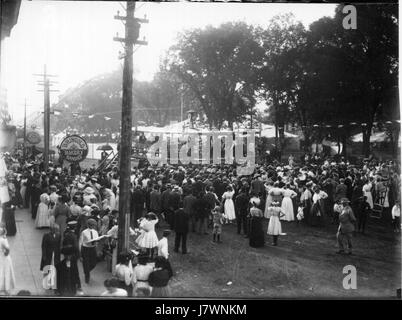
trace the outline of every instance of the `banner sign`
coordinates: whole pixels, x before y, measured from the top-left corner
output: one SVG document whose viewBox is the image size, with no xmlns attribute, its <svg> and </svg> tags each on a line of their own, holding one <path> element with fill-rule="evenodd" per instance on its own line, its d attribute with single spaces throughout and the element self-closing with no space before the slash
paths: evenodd
<svg viewBox="0 0 402 320">
<path fill-rule="evenodd" d="M 87 157 L 88 151 L 88 146 L 85 140 L 81 137 L 77 135 L 70 135 L 63 139 L 60 145 L 60 153 L 64 160 L 75 163 L 83 161 Z"/>
</svg>

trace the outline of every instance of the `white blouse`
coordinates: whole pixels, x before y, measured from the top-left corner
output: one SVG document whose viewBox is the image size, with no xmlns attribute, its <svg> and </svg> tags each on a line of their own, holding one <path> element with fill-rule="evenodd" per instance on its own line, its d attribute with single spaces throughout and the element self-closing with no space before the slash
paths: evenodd
<svg viewBox="0 0 402 320">
<path fill-rule="evenodd" d="M 318 203 L 316 202 L 322 199 L 326 199 L 328 196 L 329 195 L 325 192 L 321 190 L 318 194 L 314 192 L 313 199 L 313 203 Z"/>
</svg>

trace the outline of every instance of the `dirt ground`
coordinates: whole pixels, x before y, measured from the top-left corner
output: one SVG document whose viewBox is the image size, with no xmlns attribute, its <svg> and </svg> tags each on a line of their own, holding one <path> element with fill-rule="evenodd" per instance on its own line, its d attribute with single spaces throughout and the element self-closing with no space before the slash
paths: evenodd
<svg viewBox="0 0 402 320">
<path fill-rule="evenodd" d="M 170 259 L 175 275 L 171 282 L 172 295 L 176 297 L 210 297 L 285 298 L 396 298 L 396 288 L 401 288 L 401 239 L 399 233 L 394 233 L 391 226 L 375 219 L 368 222 L 367 235 L 357 234 L 353 237 L 354 252 L 352 256 L 335 254 L 337 250 L 336 235 L 337 225 L 318 228 L 299 225 L 295 222 L 282 222 L 282 229 L 287 235 L 279 236 L 279 245 L 273 248 L 271 236 L 266 235 L 265 247 L 257 249 L 250 247 L 247 239 L 237 234 L 236 225 L 224 225 L 222 237 L 223 243 L 212 243 L 211 229 L 208 235 L 189 234 L 188 243 L 189 254 L 173 253 L 174 233 L 169 237 L 169 247 Z M 357 271 L 357 289 L 343 289 L 343 268 L 347 265 L 354 265 Z M 264 230 L 267 230 L 267 221 L 264 221 Z M 158 230 L 159 237 L 163 227 Z"/>
<path fill-rule="evenodd" d="M 174 232 L 170 235 L 169 242 L 170 260 L 175 273 L 170 283 L 173 297 L 190 297 L 301 298 L 309 299 L 320 298 L 396 298 L 396 289 L 401 288 L 401 234 L 393 232 L 389 219 L 383 220 L 370 219 L 365 236 L 357 232 L 353 239 L 353 256 L 335 254 L 338 249 L 336 239 L 337 224 L 324 227 L 311 227 L 293 222 L 282 222 L 282 228 L 286 235 L 279 237 L 279 244 L 276 248 L 271 245 L 273 237 L 265 235 L 265 247 L 257 249 L 250 247 L 247 239 L 237 233 L 236 225 L 223 225 L 222 243 L 212 243 L 211 228 L 208 235 L 188 234 L 188 255 L 173 252 L 174 240 Z M 356 266 L 357 273 L 357 289 L 343 289 L 343 268 L 348 265 Z M 80 165 L 84 168 L 92 165 L 95 161 L 88 159 Z M 266 233 L 268 220 L 265 220 L 263 227 Z M 160 239 L 164 225 L 157 232 Z"/>
</svg>

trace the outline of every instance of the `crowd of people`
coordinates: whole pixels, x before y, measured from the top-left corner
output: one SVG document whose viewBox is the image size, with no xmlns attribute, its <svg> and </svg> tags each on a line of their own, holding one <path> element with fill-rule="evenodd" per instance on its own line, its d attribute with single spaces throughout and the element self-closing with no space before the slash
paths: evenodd
<svg viewBox="0 0 402 320">
<path fill-rule="evenodd" d="M 40 268 L 44 273 L 44 280 L 49 288 L 61 295 L 79 295 L 82 290 L 77 264 L 82 260 L 85 282 L 90 285 L 90 274 L 100 260 L 106 259 L 111 276 L 104 284 L 106 289 L 102 296 L 169 296 L 169 281 L 174 274 L 169 259 L 168 240 L 170 233 L 174 232 L 174 252 L 187 254 L 187 236 L 191 231 L 203 236 L 211 233 L 213 242 L 220 243 L 225 240 L 223 232 L 227 225 L 235 224 L 238 234 L 247 238 L 250 246 L 255 248 L 264 247 L 266 240 L 265 234 L 272 236 L 272 245 L 277 246 L 279 236 L 287 234 L 282 231 L 282 222 L 303 224 L 319 228 L 329 224 L 339 225 L 337 235 L 340 253 L 352 254 L 352 235 L 356 232 L 366 233 L 369 216 L 379 205 L 386 221 L 393 222 L 394 232 L 400 232 L 400 166 L 393 162 L 364 161 L 360 164 L 352 164 L 342 159 L 336 162 L 326 159 L 308 158 L 299 166 L 291 156 L 287 164 L 275 162 L 257 165 L 252 176 L 238 176 L 234 165 L 173 166 L 133 168 L 131 173 L 130 206 L 131 217 L 130 235 L 132 251 L 118 252 L 119 169 L 115 167 L 99 171 L 94 167 L 82 171 L 78 166 L 73 170 L 52 164 L 47 172 L 43 172 L 43 164 L 9 160 L 7 177 L 10 201 L 3 204 L 3 211 L 13 207 L 28 208 L 37 228 L 49 228 L 42 241 L 42 259 Z M 0 256 L 0 290 L 9 290 L 13 288 L 14 277 L 10 260 Z M 0 243 L 5 257 L 9 250 L 5 236 L 7 227 L 5 221 L 0 236 Z M 269 219 L 267 230 L 263 230 L 263 221 Z M 47 266 L 55 266 L 55 276 Z M 161 232 L 161 239 L 157 235 L 158 228 Z"/>
</svg>

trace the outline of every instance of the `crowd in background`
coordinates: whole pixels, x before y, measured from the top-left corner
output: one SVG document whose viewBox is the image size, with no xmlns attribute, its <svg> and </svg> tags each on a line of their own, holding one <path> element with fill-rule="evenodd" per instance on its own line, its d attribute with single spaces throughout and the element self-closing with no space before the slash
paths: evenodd
<svg viewBox="0 0 402 320">
<path fill-rule="evenodd" d="M 107 260 L 109 270 L 113 276 L 105 281 L 106 290 L 102 295 L 157 296 L 169 295 L 169 281 L 174 274 L 169 261 L 168 240 L 170 232 L 174 231 L 174 251 L 187 254 L 187 236 L 189 232 L 196 232 L 201 235 L 212 233 L 212 241 L 219 243 L 224 241 L 224 225 L 236 225 L 238 234 L 249 239 L 249 245 L 256 248 L 265 246 L 265 234 L 272 235 L 272 245 L 278 245 L 278 236 L 283 235 L 282 222 L 303 224 L 319 228 L 331 224 L 339 225 L 337 236 L 340 254 L 345 252 L 344 243 L 346 239 L 349 255 L 352 249 L 351 234 L 356 231 L 366 233 L 371 214 L 380 206 L 384 221 L 393 223 L 394 232 L 400 232 L 400 169 L 398 164 L 391 162 L 365 161 L 359 164 L 352 164 L 342 159 L 335 162 L 328 158 L 306 157 L 302 164 L 298 166 L 293 157 L 289 157 L 288 163 L 271 162 L 263 165 L 259 163 L 251 176 L 238 176 L 234 165 L 200 165 L 133 168 L 131 173 L 130 204 L 131 219 L 130 238 L 133 251 L 118 252 L 119 169 L 115 167 L 98 171 L 95 166 L 84 170 L 77 166 L 63 168 L 54 164 L 44 173 L 42 163 L 29 163 L 8 158 L 8 170 L 7 178 L 10 201 L 3 204 L 4 211 L 13 207 L 28 208 L 37 228 L 49 228 L 42 241 L 42 253 L 41 270 L 52 264 L 57 270 L 57 280 L 45 275 L 49 288 L 55 287 L 60 295 L 75 295 L 81 291 L 81 284 L 77 266 L 78 261 L 82 260 L 86 284 L 90 284 L 90 273 L 100 260 Z M 263 221 L 269 219 L 267 230 L 263 231 Z M 159 240 L 157 233 L 158 229 L 163 229 Z"/>
</svg>

